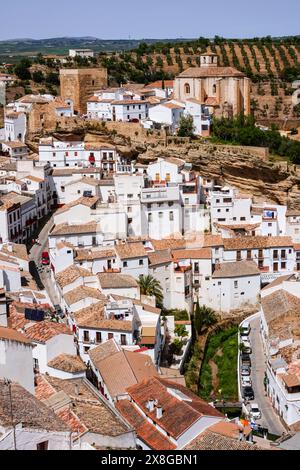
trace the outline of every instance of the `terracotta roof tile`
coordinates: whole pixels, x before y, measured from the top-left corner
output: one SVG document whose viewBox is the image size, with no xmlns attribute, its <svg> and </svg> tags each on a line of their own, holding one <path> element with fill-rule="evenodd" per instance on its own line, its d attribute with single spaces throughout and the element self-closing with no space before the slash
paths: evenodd
<svg viewBox="0 0 300 470">
<path fill-rule="evenodd" d="M 149 423 L 138 411 L 133 404 L 129 400 L 123 399 L 116 403 L 116 408 L 131 426 L 133 426 L 139 438 L 148 445 L 151 449 L 156 450 L 174 450 L 176 447 L 169 439 L 157 430 L 155 426 Z"/>
<path fill-rule="evenodd" d="M 44 343 L 56 336 L 61 334 L 72 335 L 72 333 L 65 323 L 58 323 L 47 321 L 41 321 L 43 322 L 38 322 L 31 326 L 26 329 L 24 333 L 29 340 L 40 343 Z"/>
<path fill-rule="evenodd" d="M 285 236 L 270 237 L 266 236 L 243 236 L 245 237 L 227 238 L 223 239 L 224 250 L 228 251 L 233 250 L 250 249 L 254 249 L 276 247 L 286 247 L 293 246 L 293 242 L 291 237 Z"/>
<path fill-rule="evenodd" d="M 50 361 L 48 362 L 48 366 L 65 372 L 72 373 L 84 372 L 87 368 L 87 367 L 80 357 L 67 354 L 59 354 L 61 355 L 57 356 Z"/>
</svg>

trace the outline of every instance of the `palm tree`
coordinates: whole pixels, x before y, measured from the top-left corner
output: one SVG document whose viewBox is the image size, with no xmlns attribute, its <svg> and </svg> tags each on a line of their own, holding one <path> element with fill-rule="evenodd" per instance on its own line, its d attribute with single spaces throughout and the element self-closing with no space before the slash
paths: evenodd
<svg viewBox="0 0 300 470">
<path fill-rule="evenodd" d="M 161 286 L 159 281 L 152 276 L 150 275 L 140 275 L 138 281 L 142 295 L 153 296 L 156 298 L 156 305 L 160 308 L 162 308 L 163 304 L 163 294 Z"/>
<path fill-rule="evenodd" d="M 208 327 L 216 323 L 217 321 L 217 317 L 213 309 L 210 308 L 204 305 L 200 306 L 198 301 L 197 302 L 194 315 L 194 323 L 196 331 L 199 335 L 201 334 L 203 327 L 204 326 Z"/>
</svg>

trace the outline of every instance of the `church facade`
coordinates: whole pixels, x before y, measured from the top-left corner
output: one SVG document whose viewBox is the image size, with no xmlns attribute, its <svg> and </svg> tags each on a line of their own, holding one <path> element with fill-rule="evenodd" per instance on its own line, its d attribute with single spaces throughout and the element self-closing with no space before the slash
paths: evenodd
<svg viewBox="0 0 300 470">
<path fill-rule="evenodd" d="M 184 71 L 176 77 L 174 87 L 174 98 L 183 101 L 190 99 L 195 99 L 204 104 L 209 108 L 210 113 L 218 117 L 224 116 L 227 117 L 233 117 L 243 113 L 246 115 L 250 115 L 250 80 L 243 73 L 232 67 L 220 67 L 218 64 L 218 55 L 211 53 L 201 55 L 200 67 L 191 67 Z"/>
</svg>

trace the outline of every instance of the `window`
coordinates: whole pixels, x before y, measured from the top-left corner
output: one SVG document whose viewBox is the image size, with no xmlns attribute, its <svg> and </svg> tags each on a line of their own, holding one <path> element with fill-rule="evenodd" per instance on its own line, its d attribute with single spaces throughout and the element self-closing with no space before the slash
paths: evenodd
<svg viewBox="0 0 300 470">
<path fill-rule="evenodd" d="M 123 267 L 128 267 L 128 262 L 126 261 L 123 262 Z"/>
<path fill-rule="evenodd" d="M 85 348 L 84 346 L 84 353 L 87 354 L 89 352 L 90 348 L 91 347 L 86 346 Z"/>
<path fill-rule="evenodd" d="M 239 249 L 237 252 L 237 259 L 238 261 L 241 260 L 241 252 Z"/>
<path fill-rule="evenodd" d="M 166 173 L 166 181 L 169 182 L 170 182 L 171 178 L 171 177 L 170 173 Z"/>
<path fill-rule="evenodd" d="M 133 198 L 133 194 L 127 194 L 128 199 L 129 198 Z"/>
<path fill-rule="evenodd" d="M 286 269 L 286 262 L 281 262 L 281 269 Z"/>
<path fill-rule="evenodd" d="M 85 331 L 83 332 L 84 336 L 84 342 L 89 342 L 89 331 Z"/>
<path fill-rule="evenodd" d="M 163 212 L 159 212 L 159 218 L 163 218 Z"/>
<path fill-rule="evenodd" d="M 148 222 L 152 222 L 153 218 L 152 220 L 152 213 L 149 213 L 148 216 Z"/>
<path fill-rule="evenodd" d="M 102 341 L 101 332 L 96 332 L 96 341 L 97 343 L 101 343 Z"/>
<path fill-rule="evenodd" d="M 187 82 L 184 86 L 184 90 L 186 94 L 190 94 L 190 86 Z"/>
<path fill-rule="evenodd" d="M 37 450 L 39 451 L 48 450 L 48 441 L 44 441 L 37 444 Z"/>
<path fill-rule="evenodd" d="M 169 219 L 170 221 L 174 221 L 174 213 L 171 211 L 169 214 Z"/>
<path fill-rule="evenodd" d="M 128 207 L 127 209 L 129 214 L 130 213 L 132 212 L 132 207 Z"/>
<path fill-rule="evenodd" d="M 274 250 L 273 253 L 273 259 L 278 259 L 278 250 Z"/>
<path fill-rule="evenodd" d="M 155 181 L 159 181 L 160 179 L 160 175 L 161 174 L 157 173 L 155 175 Z"/>
<path fill-rule="evenodd" d="M 286 250 L 281 250 L 281 258 L 285 259 L 286 257 Z"/>
<path fill-rule="evenodd" d="M 65 187 L 63 186 L 61 186 L 61 192 L 65 192 Z"/>
<path fill-rule="evenodd" d="M 234 288 L 238 288 L 238 281 L 234 281 Z"/>
<path fill-rule="evenodd" d="M 144 263 L 144 262 L 141 258 L 141 260 L 139 260 L 139 264 L 141 267 Z"/>
<path fill-rule="evenodd" d="M 74 153 L 74 156 L 78 156 L 78 152 L 76 150 Z"/>
<path fill-rule="evenodd" d="M 126 335 L 125 334 L 121 334 L 121 345 L 126 345 L 127 343 L 126 339 Z"/>
<path fill-rule="evenodd" d="M 252 256 L 252 254 L 251 250 L 247 250 L 247 259 L 250 260 L 251 260 Z"/>
<path fill-rule="evenodd" d="M 246 219 L 246 217 L 240 217 L 240 221 L 245 221 Z"/>
<path fill-rule="evenodd" d="M 194 265 L 194 271 L 195 273 L 199 273 L 199 262 L 195 262 Z"/>
<path fill-rule="evenodd" d="M 274 272 L 278 272 L 278 262 L 274 262 L 276 263 L 273 263 L 273 270 Z"/>
<path fill-rule="evenodd" d="M 113 339 L 114 338 L 114 334 L 112 333 L 108 333 L 108 339 Z"/>
<path fill-rule="evenodd" d="M 168 202 L 168 206 L 171 207 L 175 204 L 172 202 Z"/>
<path fill-rule="evenodd" d="M 216 84 L 214 84 L 212 90 L 213 94 L 216 94 Z"/>
</svg>

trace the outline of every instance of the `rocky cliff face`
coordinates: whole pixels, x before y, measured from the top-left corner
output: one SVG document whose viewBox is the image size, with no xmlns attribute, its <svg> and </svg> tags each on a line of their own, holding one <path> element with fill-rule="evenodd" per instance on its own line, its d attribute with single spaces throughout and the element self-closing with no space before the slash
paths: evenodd
<svg viewBox="0 0 300 470">
<path fill-rule="evenodd" d="M 164 157 L 171 156 L 181 158 L 193 164 L 194 169 L 200 171 L 203 176 L 213 178 L 221 184 L 226 184 L 234 186 L 242 193 L 253 197 L 254 202 L 266 201 L 272 203 L 287 205 L 291 208 L 300 208 L 300 170 L 291 164 L 288 169 L 285 165 L 281 166 L 273 164 L 265 159 L 258 157 L 251 149 L 230 146 L 207 144 L 173 144 L 165 147 L 160 144 L 148 143 L 146 138 L 135 142 L 121 135 L 112 135 L 106 131 L 101 136 L 99 132 L 91 133 L 85 132 L 85 141 L 108 141 L 117 146 L 119 153 L 127 157 L 141 161 L 151 161 L 158 157 Z"/>
<path fill-rule="evenodd" d="M 139 149 L 140 153 L 139 160 L 153 159 L 159 156 L 163 157 L 170 156 L 183 158 L 188 162 L 192 163 L 194 169 L 200 171 L 203 176 L 214 178 L 222 184 L 229 184 L 239 189 L 241 193 L 252 195 L 254 202 L 266 201 L 281 204 L 288 204 L 289 207 L 294 208 L 300 207 L 300 173 L 292 166 L 287 169 L 283 169 L 278 166 L 253 155 L 250 151 L 241 152 L 240 150 L 225 150 L 224 146 L 206 145 L 196 147 L 187 145 L 187 146 L 158 147 L 150 148 L 145 146 L 143 153 L 141 146 Z"/>
</svg>

